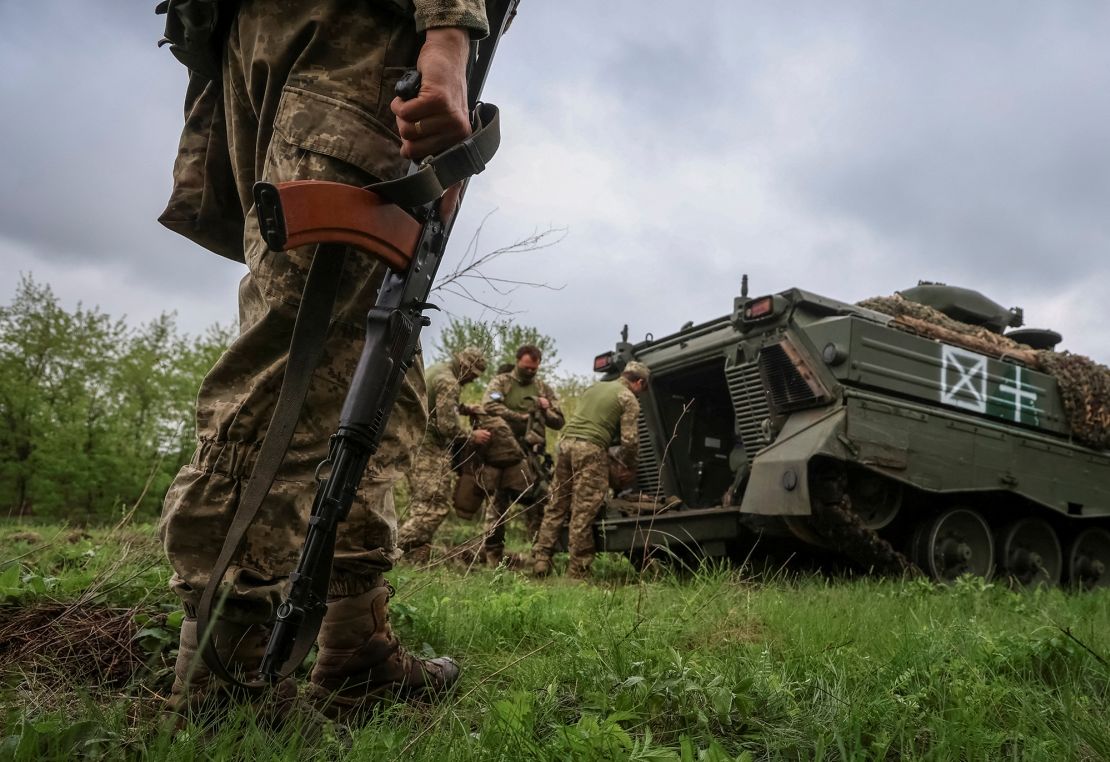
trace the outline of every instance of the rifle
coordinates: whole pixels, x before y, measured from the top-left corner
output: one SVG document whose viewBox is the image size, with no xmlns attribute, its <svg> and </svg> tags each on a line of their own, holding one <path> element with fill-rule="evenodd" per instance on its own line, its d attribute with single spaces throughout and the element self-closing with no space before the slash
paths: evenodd
<svg viewBox="0 0 1110 762">
<path fill-rule="evenodd" d="M 211 573 L 197 613 L 203 661 L 218 678 L 243 689 L 258 690 L 285 678 L 299 666 L 315 641 L 324 614 L 338 525 L 346 519 L 369 460 L 377 451 L 402 381 L 415 356 L 421 328 L 431 323 L 422 313 L 433 306 L 427 301 L 469 178 L 482 171 L 499 144 L 497 108 L 477 102 L 499 41 L 515 15 L 519 0 L 486 0 L 490 36 L 472 45 L 467 90 L 475 132 L 464 142 L 411 167 L 407 177 L 362 188 L 324 181 L 260 182 L 254 188 L 261 235 L 272 250 L 317 244 L 294 329 L 283 385 L 270 426 L 219 557 Z M 357 247 L 381 259 L 388 267 L 374 306 L 367 316 L 366 340 L 327 455 L 317 470 L 318 485 L 297 567 L 290 575 L 290 590 L 278 609 L 261 667 L 262 680 L 239 679 L 223 663 L 210 637 L 220 583 L 271 486 L 295 428 L 312 373 L 322 353 L 323 340 L 338 287 L 347 246 Z M 397 84 L 401 98 L 413 98 L 419 90 L 419 74 L 413 70 Z"/>
</svg>

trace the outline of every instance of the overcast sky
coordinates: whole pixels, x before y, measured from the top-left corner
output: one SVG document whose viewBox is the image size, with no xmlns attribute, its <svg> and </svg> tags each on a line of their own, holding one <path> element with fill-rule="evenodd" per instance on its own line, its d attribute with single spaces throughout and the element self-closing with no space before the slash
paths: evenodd
<svg viewBox="0 0 1110 762">
<path fill-rule="evenodd" d="M 470 189 L 445 267 L 449 269 L 484 216 L 481 249 L 496 248 L 548 227 L 567 229 L 560 243 L 540 253 L 503 260 L 489 275 L 563 286 L 558 291 L 522 289 L 508 297 L 482 295 L 556 339 L 564 372 L 588 373 L 592 356 L 611 347 L 626 321 L 635 339 L 727 313 L 745 272 L 755 294 L 799 286 L 846 302 L 895 291 L 927 278 L 977 288 L 1005 306 L 1023 306 L 1028 324 L 1062 331 L 1066 348 L 1110 363 L 1110 332 L 1105 329 L 1110 261 L 1110 4 L 1085 2 L 697 2 L 524 0 L 485 91 L 502 108 L 503 149 Z M 0 0 L 0 140 L 4 170 L 0 187 L 0 302 L 9 302 L 21 272 L 49 284 L 68 305 L 81 301 L 137 322 L 171 310 L 190 334 L 233 319 L 241 267 L 201 250 L 155 223 L 170 190 L 170 173 L 180 130 L 185 71 L 156 42 L 162 28 L 150 2 L 81 3 L 70 0 Z M 479 307 L 451 296 L 441 300 L 448 313 L 484 316 Z"/>
</svg>

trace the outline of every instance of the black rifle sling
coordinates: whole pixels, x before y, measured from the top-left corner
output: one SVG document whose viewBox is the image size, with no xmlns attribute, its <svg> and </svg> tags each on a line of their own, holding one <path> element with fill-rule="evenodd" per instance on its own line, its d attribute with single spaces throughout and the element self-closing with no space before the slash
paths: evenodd
<svg viewBox="0 0 1110 762">
<path fill-rule="evenodd" d="M 491 104 L 477 104 L 473 112 L 473 132 L 467 139 L 421 162 L 413 173 L 398 179 L 376 183 L 366 188 L 400 206 L 410 208 L 420 207 L 440 197 L 449 188 L 457 183 L 483 171 L 498 149 L 500 140 L 498 109 Z"/>
<path fill-rule="evenodd" d="M 198 632 L 202 640 L 201 652 L 206 664 L 217 677 L 231 684 L 243 684 L 232 676 L 216 650 L 209 626 L 219 617 L 212 615 L 220 585 L 233 559 L 240 550 L 246 535 L 271 488 L 294 433 L 313 374 L 321 358 L 345 259 L 345 247 L 323 244 L 317 246 L 303 291 L 293 331 L 281 390 L 255 464 L 229 528 L 219 557 L 212 569 L 197 612 Z M 309 641 L 292 654 L 282 671 L 291 673 L 304 659 L 313 644 Z M 327 592 L 317 591 L 323 600 Z M 315 617 L 322 619 L 322 609 Z"/>
</svg>

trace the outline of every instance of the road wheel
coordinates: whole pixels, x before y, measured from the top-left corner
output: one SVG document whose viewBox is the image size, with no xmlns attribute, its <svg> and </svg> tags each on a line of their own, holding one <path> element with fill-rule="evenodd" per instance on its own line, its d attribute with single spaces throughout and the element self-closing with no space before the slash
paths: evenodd
<svg viewBox="0 0 1110 762">
<path fill-rule="evenodd" d="M 1023 518 L 1010 523 L 1000 534 L 998 540 L 998 564 L 1003 573 L 1022 586 L 1029 587 L 1039 585 L 1054 586 L 1060 583 L 1063 567 L 1063 554 L 1059 540 L 1053 527 L 1043 519 Z"/>
<path fill-rule="evenodd" d="M 1084 590 L 1093 588 L 1110 586 L 1110 533 L 1105 529 L 1097 527 L 1090 527 L 1079 532 L 1071 542 L 1068 557 L 1068 577 L 1070 584 Z"/>
<path fill-rule="evenodd" d="M 919 525 L 915 534 L 914 545 L 915 562 L 929 575 L 940 582 L 951 582 L 963 575 L 969 574 L 990 579 L 994 570 L 994 544 L 990 528 L 982 516 L 976 511 L 965 508 L 951 508 Z"/>
<path fill-rule="evenodd" d="M 865 527 L 870 530 L 877 531 L 886 527 L 897 517 L 903 501 L 903 488 L 900 483 L 868 472 L 853 472 L 848 478 L 848 493 L 851 500 L 852 509 L 862 520 Z"/>
</svg>

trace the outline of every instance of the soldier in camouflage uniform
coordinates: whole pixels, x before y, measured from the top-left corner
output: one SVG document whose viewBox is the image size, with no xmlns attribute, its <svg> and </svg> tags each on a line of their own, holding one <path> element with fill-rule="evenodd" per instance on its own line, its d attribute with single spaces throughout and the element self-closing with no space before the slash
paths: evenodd
<svg viewBox="0 0 1110 762">
<path fill-rule="evenodd" d="M 483 399 L 483 411 L 504 421 L 525 456 L 518 463 L 501 468 L 496 478 L 494 497 L 487 511 L 483 554 L 487 563 L 494 566 L 500 564 L 504 557 L 505 524 L 514 513 L 524 513 L 530 539 L 538 531 L 548 494 L 549 468 L 546 457 L 546 428 L 561 429 L 565 422 L 555 390 L 536 375 L 542 360 L 542 351 L 533 345 L 523 345 L 516 351 L 516 364 L 511 372 L 497 375 L 490 381 Z M 498 429 L 493 427 L 494 437 L 498 437 Z"/>
<path fill-rule="evenodd" d="M 574 414 L 564 429 L 558 448 L 552 497 L 533 547 L 533 572 L 540 577 L 551 572 L 551 559 L 563 525 L 569 514 L 569 542 L 570 560 L 568 576 L 581 579 L 588 578 L 595 553 L 592 525 L 609 488 L 609 464 L 607 448 L 619 436 L 619 461 L 628 468 L 634 468 L 638 452 L 637 419 L 640 409 L 637 397 L 645 391 L 649 382 L 649 369 L 640 362 L 628 362 L 618 380 L 596 383 L 587 389 L 579 400 Z"/>
<path fill-rule="evenodd" d="M 167 494 L 159 531 L 174 571 L 170 585 L 185 607 L 171 708 L 193 709 L 207 696 L 228 695 L 197 657 L 196 609 L 267 429 L 281 385 L 292 329 L 314 248 L 270 252 L 260 237 L 251 192 L 255 180 L 325 179 L 359 186 L 403 175 L 410 160 L 441 150 L 468 136 L 465 69 L 470 40 L 488 34 L 484 5 L 478 0 L 244 0 L 216 5 L 212 0 L 176 0 L 168 6 L 172 18 L 196 19 L 195 11 L 219 7 L 220 20 L 211 50 L 220 52 L 214 80 L 192 70 L 186 100 L 186 121 L 174 170 L 174 190 L 160 222 L 212 250 L 248 266 L 239 288 L 239 334 L 205 379 L 199 393 L 197 415 L 198 447 L 190 463 L 181 469 Z M 312 695 L 335 716 L 356 711 L 385 695 L 442 689 L 455 681 L 459 668 L 450 659 L 418 660 L 398 643 L 388 622 L 389 589 L 382 576 L 398 557 L 392 483 L 407 469 L 426 420 L 424 378 L 419 364 L 408 372 L 382 442 L 337 539 L 327 613 L 319 635 L 319 652 L 310 678 Z M 385 268 L 370 256 L 350 250 L 320 364 L 314 373 L 296 432 L 270 494 L 223 581 L 226 600 L 211 637 L 232 668 L 249 675 L 258 668 L 271 619 L 296 562 L 315 491 L 314 471 L 324 457 L 364 342 L 364 322 Z M 394 100 L 394 83 L 413 64 L 424 74 L 420 95 L 409 101 Z"/>
<path fill-rule="evenodd" d="M 490 439 L 490 432 L 478 427 L 467 433 L 460 424 L 459 409 L 461 388 L 477 378 L 486 369 L 486 360 L 480 348 L 471 346 L 454 355 L 450 363 L 438 363 L 427 370 L 429 422 L 408 478 L 412 497 L 409 516 L 398 532 L 398 546 L 415 560 L 427 557 L 428 544 L 449 512 L 452 499 L 452 455 L 469 442 L 477 446 L 485 445 Z"/>
</svg>

